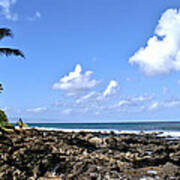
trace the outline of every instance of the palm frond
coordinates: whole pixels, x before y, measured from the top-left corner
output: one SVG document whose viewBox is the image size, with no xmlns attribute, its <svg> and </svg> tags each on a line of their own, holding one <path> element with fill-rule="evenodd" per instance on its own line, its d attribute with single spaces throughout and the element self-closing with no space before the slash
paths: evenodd
<svg viewBox="0 0 180 180">
<path fill-rule="evenodd" d="M 0 84 L 0 94 L 3 89 L 2 84 Z"/>
<path fill-rule="evenodd" d="M 10 29 L 6 28 L 0 28 L 0 40 L 4 38 L 5 37 L 13 37 L 13 35 Z"/>
<path fill-rule="evenodd" d="M 7 56 L 13 55 L 17 56 L 21 56 L 21 57 L 25 58 L 24 54 L 18 49 L 6 48 L 0 48 L 0 54 L 3 54 Z"/>
</svg>

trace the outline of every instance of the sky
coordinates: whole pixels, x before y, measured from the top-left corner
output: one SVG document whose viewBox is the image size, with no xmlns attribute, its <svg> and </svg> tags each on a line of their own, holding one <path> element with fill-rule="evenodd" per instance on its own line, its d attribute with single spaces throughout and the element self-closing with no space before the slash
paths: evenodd
<svg viewBox="0 0 180 180">
<path fill-rule="evenodd" d="M 0 81 L 3 85 L 4 90 L 0 95 L 0 108 L 4 110 L 12 122 L 17 120 L 20 117 L 27 122 L 121 122 L 145 120 L 143 121 L 157 120 L 176 121 L 180 120 L 180 16 L 180 0 L 153 0 L 149 1 L 139 0 L 98 0 L 94 1 L 90 0 L 33 0 L 29 1 L 21 0 L 0 0 L 0 17 L 1 27 L 6 27 L 11 29 L 14 34 L 13 38 L 8 37 L 1 40 L 1 47 L 15 47 L 20 49 L 25 55 L 25 59 L 18 57 L 6 57 L 2 55 L 0 58 Z"/>
</svg>

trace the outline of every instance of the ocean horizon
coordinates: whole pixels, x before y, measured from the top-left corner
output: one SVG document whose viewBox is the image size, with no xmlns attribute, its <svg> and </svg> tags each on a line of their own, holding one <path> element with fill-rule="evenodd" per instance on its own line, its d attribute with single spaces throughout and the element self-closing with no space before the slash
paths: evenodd
<svg viewBox="0 0 180 180">
<path fill-rule="evenodd" d="M 52 129 L 79 130 L 95 130 L 122 131 L 155 131 L 159 132 L 160 131 L 164 132 L 165 131 L 180 132 L 180 121 L 152 121 L 150 122 L 123 122 L 109 123 L 111 122 L 105 123 L 84 123 L 86 122 L 80 123 L 36 123 L 27 123 L 30 128 L 39 128 Z M 16 123 L 12 123 L 15 124 L 16 126 Z"/>
</svg>

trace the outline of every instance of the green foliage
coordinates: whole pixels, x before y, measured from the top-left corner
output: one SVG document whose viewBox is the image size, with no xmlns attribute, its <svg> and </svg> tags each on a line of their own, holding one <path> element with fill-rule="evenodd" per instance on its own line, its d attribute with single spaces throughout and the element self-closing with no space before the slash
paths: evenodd
<svg viewBox="0 0 180 180">
<path fill-rule="evenodd" d="M 25 58 L 24 54 L 19 50 L 18 49 L 6 48 L 0 48 L 0 54 L 3 54 L 7 56 L 13 55 L 17 56 L 21 56 L 21 57 Z"/>
<path fill-rule="evenodd" d="M 0 110 L 0 123 L 8 122 L 8 119 L 4 111 Z"/>
<path fill-rule="evenodd" d="M 13 35 L 10 29 L 6 28 L 0 28 L 0 40 L 4 38 L 5 37 L 13 37 Z"/>
<path fill-rule="evenodd" d="M 21 120 L 21 118 L 17 121 L 17 125 L 21 128 L 28 128 L 28 125 Z"/>
<path fill-rule="evenodd" d="M 16 49 L 5 47 L 1 47 L 0 50 L 0 54 L 3 54 L 7 56 L 13 55 L 17 56 L 21 56 L 21 57 L 25 58 L 24 54 L 18 49 Z M 6 28 L 0 28 L 0 40 L 6 37 L 13 37 L 13 35 L 10 29 Z"/>
<path fill-rule="evenodd" d="M 18 49 L 11 48 L 5 47 L 0 47 L 0 55 L 4 55 L 8 56 L 12 55 L 19 56 L 25 58 L 24 54 Z M 13 37 L 13 34 L 9 28 L 0 28 L 0 40 L 6 37 Z M 0 84 L 0 93 L 2 92 L 3 88 L 2 89 L 2 84 Z"/>
<path fill-rule="evenodd" d="M 8 131 L 8 129 L 12 129 L 15 127 L 13 125 L 8 122 L 8 119 L 4 111 L 0 110 L 0 129 L 3 129 L 4 131 Z"/>
<path fill-rule="evenodd" d="M 24 54 L 18 49 L 16 49 L 5 47 L 0 47 L 0 55 L 3 54 L 7 56 L 13 55 L 17 56 L 21 56 L 21 57 L 25 58 Z M 9 128 L 12 129 L 14 128 L 14 126 L 8 122 L 8 119 L 4 111 L 0 110 L 0 128 L 1 130 L 4 129 L 6 130 L 6 128 L 9 129 Z M 13 37 L 13 35 L 10 29 L 6 28 L 0 28 L 0 40 L 6 37 Z M 0 93 L 2 92 L 3 88 L 1 82 L 0 85 Z"/>
</svg>

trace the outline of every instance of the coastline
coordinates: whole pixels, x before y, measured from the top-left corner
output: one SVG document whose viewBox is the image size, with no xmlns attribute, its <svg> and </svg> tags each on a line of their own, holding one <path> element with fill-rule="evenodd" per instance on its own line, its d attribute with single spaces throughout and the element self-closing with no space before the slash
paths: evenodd
<svg viewBox="0 0 180 180">
<path fill-rule="evenodd" d="M 106 129 L 72 129 L 54 128 L 38 127 L 30 127 L 28 128 L 23 128 L 26 129 L 32 129 L 32 128 L 37 130 L 44 131 L 54 131 L 61 132 L 62 131 L 67 132 L 73 132 L 77 133 L 82 132 L 90 133 L 93 132 L 105 134 L 114 134 L 118 135 L 125 134 L 137 134 L 135 135 L 142 134 L 156 134 L 158 136 L 165 137 L 180 138 L 180 131 L 173 131 L 163 130 L 165 131 L 159 130 L 160 131 L 156 130 L 157 131 L 149 130 L 144 131 L 138 130 L 122 130 Z M 19 129 L 17 125 L 16 127 L 18 129 Z"/>
<path fill-rule="evenodd" d="M 41 180 L 51 179 L 55 178 L 60 180 L 64 180 L 68 179 L 73 180 L 86 180 L 90 179 L 105 180 L 115 179 L 144 180 L 160 180 L 169 179 L 180 180 L 180 138 L 167 138 L 170 136 L 162 136 L 162 133 L 153 132 L 153 133 L 116 132 L 112 131 L 70 130 L 57 130 L 37 128 L 32 128 L 22 129 L 16 128 L 15 132 L 7 133 L 0 132 L 0 154 L 1 158 L 0 171 L 0 176 L 3 180 L 10 179 L 32 180 L 36 179 Z"/>
<path fill-rule="evenodd" d="M 83 130 L 90 131 L 103 131 L 112 132 L 112 131 L 117 134 L 122 132 L 132 133 L 136 133 L 145 132 L 149 133 L 156 132 L 164 132 L 163 134 L 168 136 L 169 135 L 176 136 L 174 137 L 179 137 L 180 135 L 180 122 L 169 122 L 163 121 L 165 122 L 158 121 L 156 122 L 129 122 L 107 123 L 27 123 L 29 127 L 43 129 L 57 130 L 72 131 L 79 131 Z"/>
</svg>

